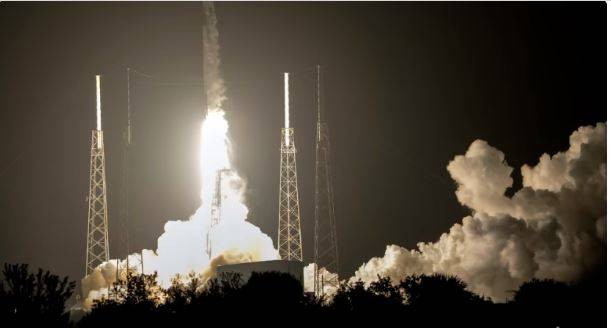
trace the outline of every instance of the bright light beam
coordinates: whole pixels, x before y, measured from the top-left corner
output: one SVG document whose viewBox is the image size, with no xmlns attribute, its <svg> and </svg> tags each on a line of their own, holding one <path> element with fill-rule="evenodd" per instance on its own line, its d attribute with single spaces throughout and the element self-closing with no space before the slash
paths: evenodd
<svg viewBox="0 0 611 328">
<path fill-rule="evenodd" d="M 289 73 L 284 73 L 284 100 L 285 122 L 285 128 L 289 128 Z M 285 135 L 285 143 L 288 147 L 289 141 L 289 137 L 288 133 L 286 134 Z"/>
<path fill-rule="evenodd" d="M 100 75 L 96 75 L 96 106 L 97 126 L 97 130 L 101 132 L 101 106 L 100 85 Z"/>
</svg>

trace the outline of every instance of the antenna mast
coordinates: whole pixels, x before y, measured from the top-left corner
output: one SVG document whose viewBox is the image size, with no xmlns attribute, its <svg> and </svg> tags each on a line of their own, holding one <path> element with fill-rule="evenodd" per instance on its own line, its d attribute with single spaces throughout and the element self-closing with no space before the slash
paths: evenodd
<svg viewBox="0 0 611 328">
<path fill-rule="evenodd" d="M 129 151 L 131 144 L 131 70 L 128 66 L 126 69 L 127 87 L 127 123 L 123 135 L 123 147 L 122 170 L 122 204 L 121 213 L 123 228 L 123 233 L 122 235 L 124 244 L 126 248 L 126 269 L 129 274 L 129 256 L 130 252 L 129 223 Z"/>
<path fill-rule="evenodd" d="M 314 215 L 315 229 L 314 253 L 315 253 L 314 289 L 316 296 L 321 296 L 325 295 L 325 286 L 330 287 L 339 287 L 339 282 L 338 274 L 339 272 L 339 262 L 333 191 L 330 170 L 330 161 L 329 156 L 330 151 L 328 130 L 326 122 L 323 119 L 321 108 L 321 88 L 320 90 L 321 74 L 320 65 L 316 65 L 316 94 L 317 116 L 316 149 L 315 182 L 315 211 Z"/>
</svg>

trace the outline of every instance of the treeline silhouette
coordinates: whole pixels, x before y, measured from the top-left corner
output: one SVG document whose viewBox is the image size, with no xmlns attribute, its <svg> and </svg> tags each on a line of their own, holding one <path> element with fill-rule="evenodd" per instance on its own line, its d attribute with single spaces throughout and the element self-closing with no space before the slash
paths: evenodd
<svg viewBox="0 0 611 328">
<path fill-rule="evenodd" d="M 581 327 L 604 326 L 606 317 L 606 279 L 604 270 L 589 276 L 577 284 L 568 284 L 551 280 L 532 280 L 521 285 L 514 293 L 513 299 L 505 303 L 495 303 L 469 291 L 466 284 L 456 277 L 438 274 L 406 276 L 399 284 L 393 284 L 389 277 L 382 277 L 368 286 L 361 281 L 342 283 L 333 297 L 324 300 L 304 291 L 300 283 L 289 274 L 276 272 L 254 273 L 245 283 L 237 274 L 223 274 L 204 283 L 194 274 L 182 279 L 175 279 L 169 288 L 158 286 L 156 275 L 131 274 L 111 289 L 108 296 L 94 302 L 92 309 L 77 322 L 70 322 L 65 303 L 74 291 L 75 283 L 47 272 L 28 273 L 28 265 L 5 264 L 0 283 L 0 326 L 15 327 L 43 326 L 48 327 L 106 327 L 110 325 L 123 327 L 168 326 L 175 327 L 195 323 L 204 326 L 219 322 L 231 325 L 244 322 L 299 325 L 322 320 L 341 320 L 345 323 L 360 323 L 376 321 L 380 324 L 399 322 L 402 326 L 431 327 L 443 325 L 459 325 L 497 327 L 531 326 L 536 327 Z"/>
</svg>

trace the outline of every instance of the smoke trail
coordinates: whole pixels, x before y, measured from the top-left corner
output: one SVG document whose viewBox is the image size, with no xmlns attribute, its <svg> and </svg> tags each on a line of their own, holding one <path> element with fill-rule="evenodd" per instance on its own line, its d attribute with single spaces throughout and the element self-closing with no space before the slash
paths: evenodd
<svg viewBox="0 0 611 328">
<path fill-rule="evenodd" d="M 204 76 L 207 105 L 204 109 L 207 114 L 202 124 L 201 145 L 201 174 L 202 178 L 201 205 L 188 220 L 169 221 L 165 224 L 163 234 L 159 237 L 156 251 L 143 250 L 141 255 L 132 253 L 129 257 L 130 269 L 148 274 L 158 272 L 159 283 L 163 286 L 168 286 L 177 274 L 185 277 L 192 272 L 198 273 L 205 282 L 215 271 L 216 265 L 277 259 L 279 255 L 271 239 L 258 228 L 247 221 L 248 210 L 243 201 L 245 183 L 230 165 L 229 154 L 228 124 L 222 106 L 225 96 L 225 88 L 220 69 L 220 51 L 214 6 L 210 3 L 204 3 L 203 8 L 206 19 L 203 29 L 204 55 Z M 119 278 L 125 278 L 126 260 L 112 260 L 102 264 L 92 273 L 84 278 L 81 283 L 83 298 L 82 308 L 89 309 L 93 301 L 108 294 L 108 288 Z M 220 223 L 210 231 L 213 243 L 211 258 L 205 253 L 206 239 L 209 231 L 211 218 L 211 207 L 215 185 L 215 179 L 219 170 L 226 170 L 222 180 L 221 211 Z M 141 257 L 145 263 L 142 271 Z"/>
<path fill-rule="evenodd" d="M 214 6 L 212 2 L 202 2 L 203 14 L 206 20 L 203 26 L 202 36 L 203 52 L 203 71 L 205 90 L 206 101 L 208 110 L 221 110 L 223 102 L 226 98 L 225 93 L 225 84 L 221 74 L 220 63 L 220 52 L 219 33 L 217 27 L 217 18 L 215 12 Z"/>
<path fill-rule="evenodd" d="M 456 193 L 459 202 L 472 210 L 472 214 L 453 226 L 435 242 L 418 244 L 417 249 L 410 250 L 394 245 L 387 246 L 384 256 L 373 258 L 359 268 L 352 279 L 361 279 L 366 282 L 376 280 L 378 275 L 391 277 L 395 283 L 407 275 L 417 273 L 444 273 L 458 276 L 466 282 L 473 291 L 499 301 L 511 298 L 511 291 L 517 289 L 522 282 L 535 278 L 550 278 L 567 282 L 578 280 L 582 276 L 599 268 L 603 262 L 606 243 L 606 124 L 600 122 L 595 126 L 581 127 L 571 135 L 569 150 L 550 156 L 544 153 L 536 166 L 522 165 L 523 188 L 510 197 L 505 195 L 506 190 L 514 184 L 510 175 L 513 169 L 506 164 L 503 153 L 481 140 L 473 141 L 465 155 L 456 156 L 446 167 L 458 186 Z"/>
</svg>

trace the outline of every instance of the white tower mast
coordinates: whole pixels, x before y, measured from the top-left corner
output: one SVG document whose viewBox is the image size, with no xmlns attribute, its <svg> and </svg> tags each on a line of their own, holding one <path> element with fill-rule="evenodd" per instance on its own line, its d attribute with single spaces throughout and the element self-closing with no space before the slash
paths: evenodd
<svg viewBox="0 0 611 328">
<path fill-rule="evenodd" d="M 294 129 L 290 127 L 289 114 L 289 73 L 284 73 L 284 104 L 285 124 L 281 131 L 282 135 L 280 151 L 280 174 L 279 197 L 278 247 L 281 259 L 303 261 L 301 228 L 300 223 L 299 199 L 298 188 L 296 162 L 296 150 L 294 142 Z"/>
<path fill-rule="evenodd" d="M 86 269 L 85 274 L 88 275 L 100 264 L 109 260 L 108 227 L 108 219 L 106 187 L 104 145 L 103 140 L 103 135 L 101 123 L 101 106 L 100 83 L 100 76 L 96 74 L 96 129 L 92 130 L 91 137 L 89 190 L 88 203 L 88 227 L 87 240 Z"/>
</svg>

